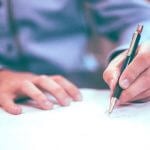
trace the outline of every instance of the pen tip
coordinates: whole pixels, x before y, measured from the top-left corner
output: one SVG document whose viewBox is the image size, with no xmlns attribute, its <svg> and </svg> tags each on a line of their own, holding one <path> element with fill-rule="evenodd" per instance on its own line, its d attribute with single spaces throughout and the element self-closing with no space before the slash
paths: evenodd
<svg viewBox="0 0 150 150">
<path fill-rule="evenodd" d="M 111 114 L 113 110 L 117 100 L 117 98 L 113 97 L 112 97 L 110 101 L 109 109 L 108 110 L 108 114 Z"/>
<path fill-rule="evenodd" d="M 137 28 L 137 32 L 140 34 L 141 33 L 143 29 L 143 25 L 141 25 L 139 24 Z"/>
</svg>

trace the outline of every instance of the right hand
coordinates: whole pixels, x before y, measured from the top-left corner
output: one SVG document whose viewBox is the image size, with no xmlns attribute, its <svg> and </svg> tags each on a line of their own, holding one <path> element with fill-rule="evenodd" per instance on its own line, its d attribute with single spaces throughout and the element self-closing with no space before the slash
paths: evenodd
<svg viewBox="0 0 150 150">
<path fill-rule="evenodd" d="M 119 98 L 119 101 L 117 101 L 118 106 L 119 105 L 129 104 L 136 101 L 137 102 L 145 102 L 150 101 L 150 55 L 150 41 L 145 41 L 145 42 L 139 45 L 137 51 L 135 58 L 133 60 L 121 74 L 120 76 L 120 73 L 121 67 L 125 58 L 126 58 L 128 52 L 127 50 L 123 52 L 114 58 L 109 64 L 104 72 L 103 77 L 106 82 L 110 88 L 111 90 L 111 94 L 113 93 L 115 86 L 118 80 L 120 86 L 123 90 Z"/>
<path fill-rule="evenodd" d="M 72 83 L 61 76 L 57 75 L 55 76 L 37 75 L 29 73 L 23 73 L 15 72 L 7 70 L 4 70 L 0 71 L 0 105 L 3 109 L 9 113 L 17 115 L 17 114 L 21 114 L 22 110 L 21 106 L 16 104 L 15 101 L 17 98 L 26 96 L 33 100 L 37 105 L 39 107 L 42 109 L 46 110 L 54 108 L 53 107 L 53 103 L 49 101 L 47 97 L 44 93 L 47 92 L 51 94 L 51 95 L 55 97 L 59 105 L 64 106 L 65 106 L 69 105 L 72 100 L 77 101 L 81 100 L 82 98 L 78 88 L 73 84 Z"/>
</svg>

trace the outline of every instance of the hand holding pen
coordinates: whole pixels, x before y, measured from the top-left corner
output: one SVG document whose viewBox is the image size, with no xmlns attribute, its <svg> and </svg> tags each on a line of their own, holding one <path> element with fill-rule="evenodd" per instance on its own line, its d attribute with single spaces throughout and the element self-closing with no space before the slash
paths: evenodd
<svg viewBox="0 0 150 150">
<path fill-rule="evenodd" d="M 127 53 L 127 55 L 121 67 L 120 75 L 120 77 L 123 72 L 132 61 L 134 58 L 137 51 L 137 48 L 140 40 L 142 29 L 143 31 L 143 26 L 138 25 L 138 26 L 134 34 L 133 35 L 131 43 Z M 118 81 L 114 90 L 113 95 L 110 100 L 109 112 L 110 113 L 112 112 L 115 105 L 117 101 L 118 100 L 119 100 L 122 90 L 123 90 L 121 86 L 120 88 L 119 82 L 119 78 L 120 78 L 119 76 Z"/>
<path fill-rule="evenodd" d="M 125 51 L 112 60 L 104 72 L 103 77 L 105 78 L 104 79 L 109 86 L 111 90 L 112 93 L 113 91 L 113 97 L 114 95 L 117 82 L 118 83 L 121 89 L 119 100 L 118 102 L 121 104 L 129 103 L 133 101 L 140 100 L 140 101 L 150 100 L 150 77 L 149 79 L 150 73 L 150 43 L 148 42 L 146 42 L 139 45 L 136 50 L 138 52 L 137 53 L 132 62 L 130 62 L 126 68 L 121 71 L 121 68 L 124 61 L 127 56 L 128 52 L 129 51 Z M 142 26 L 138 26 L 137 32 L 141 33 Z M 130 47 L 131 49 L 131 44 Z M 122 90 L 123 88 L 123 92 Z"/>
</svg>

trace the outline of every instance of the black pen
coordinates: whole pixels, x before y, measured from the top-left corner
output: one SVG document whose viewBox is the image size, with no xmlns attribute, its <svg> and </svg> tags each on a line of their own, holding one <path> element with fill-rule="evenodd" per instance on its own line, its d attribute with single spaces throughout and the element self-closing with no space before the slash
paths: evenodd
<svg viewBox="0 0 150 150">
<path fill-rule="evenodd" d="M 119 79 L 122 73 L 125 69 L 131 62 L 135 56 L 136 54 L 137 48 L 140 40 L 142 29 L 143 31 L 143 25 L 138 25 L 137 29 L 136 30 L 133 35 L 130 45 L 129 49 L 128 50 L 126 58 L 123 63 L 121 68 L 121 72 L 116 85 L 113 95 L 110 100 L 110 104 L 108 112 L 110 114 L 113 110 L 117 100 L 118 100 L 120 96 L 123 89 L 119 86 Z"/>
</svg>

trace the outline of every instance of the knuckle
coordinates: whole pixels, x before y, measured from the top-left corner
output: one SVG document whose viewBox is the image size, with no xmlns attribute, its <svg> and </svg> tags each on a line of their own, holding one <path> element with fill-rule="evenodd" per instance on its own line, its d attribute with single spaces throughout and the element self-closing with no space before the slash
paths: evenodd
<svg viewBox="0 0 150 150">
<path fill-rule="evenodd" d="M 107 82 L 109 74 L 110 74 L 110 72 L 107 68 L 103 73 L 103 79 Z"/>
<path fill-rule="evenodd" d="M 56 75 L 55 77 L 54 75 L 54 79 L 57 81 L 60 81 L 64 79 L 64 77 L 60 75 Z"/>
<path fill-rule="evenodd" d="M 70 91 L 77 91 L 77 89 L 74 85 L 70 84 L 66 84 L 66 89 Z"/>
<path fill-rule="evenodd" d="M 45 75 L 40 75 L 39 78 L 41 80 L 46 80 L 48 77 Z"/>
<path fill-rule="evenodd" d="M 119 75 L 120 73 L 119 74 L 119 69 L 117 68 L 108 68 L 110 69 L 105 70 L 103 74 L 103 78 L 106 83 L 109 84 L 111 84 L 109 83 L 113 80 L 118 80 Z"/>
<path fill-rule="evenodd" d="M 28 80 L 23 80 L 21 85 L 21 89 L 23 89 L 23 90 L 30 87 L 31 82 Z"/>
<path fill-rule="evenodd" d="M 149 58 L 150 60 L 150 54 L 148 53 L 142 53 L 140 54 L 139 55 L 139 60 L 140 62 L 145 64 L 148 65 L 150 64 Z"/>
<path fill-rule="evenodd" d="M 57 94 L 58 93 L 64 93 L 64 91 L 60 86 L 56 86 L 58 87 L 53 88 L 53 92 Z"/>
<path fill-rule="evenodd" d="M 40 75 L 39 77 L 38 75 L 37 82 L 39 82 L 40 83 L 48 80 L 49 78 L 45 75 Z"/>
<path fill-rule="evenodd" d="M 139 60 L 142 62 L 144 62 L 146 58 L 147 57 L 143 54 L 145 53 L 143 53 L 139 55 Z"/>
<path fill-rule="evenodd" d="M 28 80 L 23 80 L 22 83 L 22 85 L 27 86 L 29 85 L 30 81 Z"/>
</svg>

